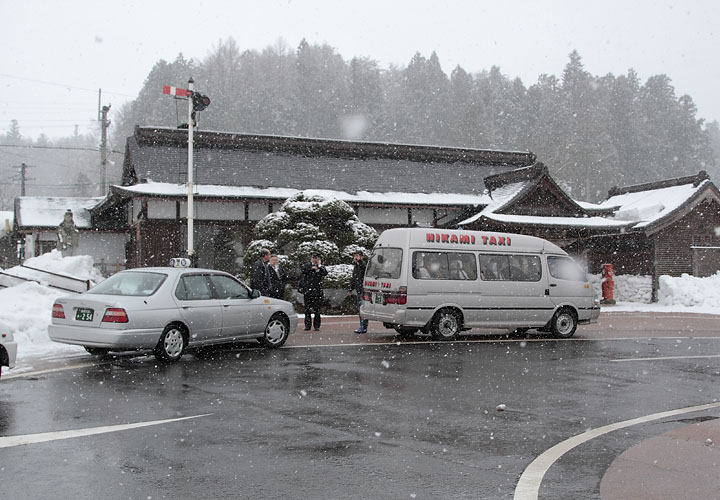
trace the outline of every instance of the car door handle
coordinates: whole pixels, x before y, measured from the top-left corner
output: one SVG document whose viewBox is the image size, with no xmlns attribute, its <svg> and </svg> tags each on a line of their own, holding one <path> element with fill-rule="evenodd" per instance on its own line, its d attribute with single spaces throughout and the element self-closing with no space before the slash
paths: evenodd
<svg viewBox="0 0 720 500">
<path fill-rule="evenodd" d="M 549 284 L 550 287 L 557 287 L 557 284 L 553 283 Z"/>
</svg>

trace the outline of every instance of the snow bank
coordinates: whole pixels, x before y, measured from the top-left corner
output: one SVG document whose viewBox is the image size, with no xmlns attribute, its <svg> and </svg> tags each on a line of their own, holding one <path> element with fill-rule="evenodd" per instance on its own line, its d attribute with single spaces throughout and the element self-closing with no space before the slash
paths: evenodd
<svg viewBox="0 0 720 500">
<path fill-rule="evenodd" d="M 13 330 L 18 346 L 17 372 L 27 368 L 27 363 L 23 363 L 23 358 L 33 356 L 37 357 L 50 356 L 57 354 L 80 353 L 85 352 L 81 347 L 55 343 L 50 340 L 47 333 L 47 328 L 50 323 L 52 306 L 56 299 L 69 294 L 64 291 L 51 288 L 32 282 L 29 282 L 0 290 L 0 321 L 4 322 Z M 92 257 L 84 256 L 63 257 L 56 249 L 49 253 L 25 260 L 25 265 L 32 267 L 97 283 L 104 279 L 95 267 Z M 42 274 L 17 266 L 6 271 L 9 273 L 35 279 L 42 278 Z"/>
<path fill-rule="evenodd" d="M 36 257 L 27 259 L 24 263 L 27 266 L 44 270 L 84 280 L 89 280 L 94 284 L 100 283 L 104 279 L 100 271 L 95 268 L 93 258 L 87 255 L 65 257 L 57 250 L 55 249 L 50 252 Z M 22 267 L 18 266 L 7 271 L 11 273 L 24 276 L 24 274 L 16 274 L 24 272 Z"/>
<path fill-rule="evenodd" d="M 614 278 L 614 286 L 613 293 L 614 299 L 618 302 L 626 302 L 650 304 L 652 296 L 652 280 L 651 276 L 645 275 L 616 275 Z M 602 298 L 601 283 L 602 285 L 602 277 L 599 273 L 595 275 L 588 275 L 598 297 Z"/>
<path fill-rule="evenodd" d="M 0 321 L 6 324 L 13 330 L 18 347 L 18 356 L 17 363 L 18 367 L 22 367 L 24 357 L 33 356 L 42 356 L 58 352 L 85 352 L 81 347 L 58 344 L 51 341 L 47 333 L 47 328 L 50 323 L 51 317 L 52 305 L 57 298 L 67 295 L 66 292 L 45 287 L 33 282 L 28 282 L 10 288 L 0 289 Z"/>
<path fill-rule="evenodd" d="M 720 313 L 720 271 L 713 276 L 702 278 L 691 276 L 683 273 L 680 277 L 660 276 L 659 281 L 658 304 L 663 305 L 677 305 L 687 307 L 714 308 Z"/>
</svg>

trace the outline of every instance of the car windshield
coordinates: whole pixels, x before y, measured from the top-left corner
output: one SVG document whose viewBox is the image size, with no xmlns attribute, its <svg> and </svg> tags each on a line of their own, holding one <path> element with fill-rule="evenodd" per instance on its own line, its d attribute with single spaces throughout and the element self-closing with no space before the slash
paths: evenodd
<svg viewBox="0 0 720 500">
<path fill-rule="evenodd" d="M 112 276 L 106 280 L 100 283 L 86 293 L 95 294 L 129 296 L 148 296 L 153 295 L 168 276 L 162 273 L 132 271 L 119 273 Z"/>
</svg>

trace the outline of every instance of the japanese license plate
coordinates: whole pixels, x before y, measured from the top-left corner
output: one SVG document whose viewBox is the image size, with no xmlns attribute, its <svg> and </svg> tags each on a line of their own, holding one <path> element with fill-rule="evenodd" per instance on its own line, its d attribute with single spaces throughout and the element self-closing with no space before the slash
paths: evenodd
<svg viewBox="0 0 720 500">
<path fill-rule="evenodd" d="M 377 304 L 383 304 L 383 296 L 382 292 L 380 292 L 374 294 L 374 303 Z"/>
<path fill-rule="evenodd" d="M 93 319 L 93 310 L 91 309 L 83 308 L 80 308 L 76 309 L 76 317 L 75 319 L 79 321 L 92 321 Z"/>
</svg>

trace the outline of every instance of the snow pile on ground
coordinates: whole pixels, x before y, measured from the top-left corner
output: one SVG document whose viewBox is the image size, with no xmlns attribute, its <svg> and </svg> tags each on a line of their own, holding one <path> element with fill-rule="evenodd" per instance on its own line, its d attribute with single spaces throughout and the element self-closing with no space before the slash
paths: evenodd
<svg viewBox="0 0 720 500">
<path fill-rule="evenodd" d="M 28 282 L 0 290 L 0 321 L 4 322 L 13 330 L 18 346 L 18 366 L 22 366 L 22 358 L 26 356 L 37 356 L 61 354 L 72 352 L 85 352 L 81 347 L 54 343 L 48 337 L 47 328 L 51 320 L 52 305 L 57 298 L 68 295 L 68 292 L 52 288 L 33 282 Z M 97 283 L 104 279 L 95 267 L 92 257 L 84 256 L 63 257 L 56 249 L 49 253 L 25 260 L 25 265 L 32 267 Z M 43 274 L 17 266 L 6 270 L 11 274 L 42 280 Z"/>
<path fill-rule="evenodd" d="M 613 292 L 614 299 L 618 302 L 626 302 L 650 304 L 652 297 L 652 277 L 647 275 L 616 275 L 613 279 L 614 283 Z M 599 274 L 595 275 L 590 275 L 589 277 L 598 297 L 602 297 L 602 276 Z"/>
<path fill-rule="evenodd" d="M 99 270 L 94 267 L 94 262 L 91 256 L 85 255 L 63 257 L 60 251 L 55 249 L 48 253 L 35 257 L 27 259 L 24 263 L 25 266 L 44 270 L 84 280 L 90 280 L 93 285 L 103 281 L 103 277 Z M 17 265 L 6 272 L 20 276 L 33 278 L 32 271 Z"/>
<path fill-rule="evenodd" d="M 686 307 L 714 308 L 720 313 L 720 271 L 713 276 L 702 278 L 698 278 L 687 274 L 683 274 L 679 277 L 661 276 L 659 280 L 658 304 L 667 306 L 678 305 Z"/>
<path fill-rule="evenodd" d="M 0 321 L 8 325 L 14 333 L 15 339 L 18 344 L 18 366 L 22 366 L 22 358 L 26 356 L 40 356 L 52 353 L 85 351 L 80 347 L 53 343 L 48 336 L 47 329 L 51 319 L 52 305 L 57 298 L 67 295 L 67 292 L 46 287 L 33 282 L 29 282 L 0 290 Z"/>
</svg>

